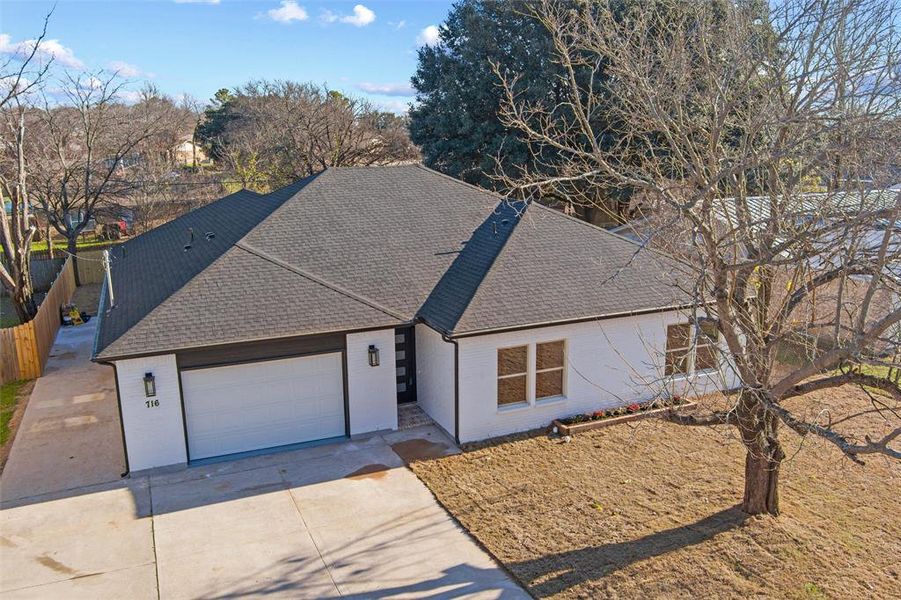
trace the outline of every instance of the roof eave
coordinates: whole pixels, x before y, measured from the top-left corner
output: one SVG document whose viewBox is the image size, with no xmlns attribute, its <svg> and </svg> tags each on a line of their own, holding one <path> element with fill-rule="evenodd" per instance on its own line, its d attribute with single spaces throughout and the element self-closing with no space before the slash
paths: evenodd
<svg viewBox="0 0 901 600">
<path fill-rule="evenodd" d="M 444 334 L 451 339 L 456 339 L 531 329 L 593 321 L 606 320 L 617 318 L 682 310 L 694 307 L 696 303 L 686 303 L 661 307 L 654 307 L 583 317 L 577 317 L 557 320 L 536 322 L 528 324 L 507 326 L 452 332 Z"/>
</svg>

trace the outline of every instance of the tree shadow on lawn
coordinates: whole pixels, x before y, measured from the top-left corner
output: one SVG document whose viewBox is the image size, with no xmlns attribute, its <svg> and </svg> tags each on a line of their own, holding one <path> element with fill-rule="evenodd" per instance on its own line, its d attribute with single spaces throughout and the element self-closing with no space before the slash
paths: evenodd
<svg viewBox="0 0 901 600">
<path fill-rule="evenodd" d="M 586 582 L 600 579 L 633 563 L 701 543 L 743 524 L 750 517 L 737 506 L 717 512 L 694 523 L 668 529 L 633 540 L 577 549 L 510 564 L 511 570 L 524 580 L 523 582 L 534 596 L 541 597 L 551 596 Z M 530 582 L 552 574 L 551 578 L 532 585 Z"/>
</svg>

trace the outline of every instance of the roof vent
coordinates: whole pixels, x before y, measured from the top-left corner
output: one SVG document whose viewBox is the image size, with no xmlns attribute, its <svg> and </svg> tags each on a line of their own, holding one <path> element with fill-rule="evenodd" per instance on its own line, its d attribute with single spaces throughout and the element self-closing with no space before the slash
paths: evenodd
<svg viewBox="0 0 901 600">
<path fill-rule="evenodd" d="M 209 231 L 205 233 L 205 237 L 207 241 L 210 241 L 215 238 L 215 233 L 211 231 Z"/>
<path fill-rule="evenodd" d="M 192 246 L 194 239 L 193 229 L 192 228 L 188 228 L 189 238 L 189 242 L 183 246 L 185 252 L 186 252 L 192 248 Z"/>
</svg>

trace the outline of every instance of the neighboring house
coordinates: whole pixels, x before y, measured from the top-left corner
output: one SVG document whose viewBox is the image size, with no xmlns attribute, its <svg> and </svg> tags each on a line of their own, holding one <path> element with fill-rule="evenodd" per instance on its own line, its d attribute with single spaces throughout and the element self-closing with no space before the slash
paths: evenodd
<svg viewBox="0 0 901 600">
<path fill-rule="evenodd" d="M 191 138 L 180 141 L 173 149 L 175 161 L 180 165 L 193 167 L 206 162 L 207 158 L 206 152 L 201 145 L 195 144 Z"/>
<path fill-rule="evenodd" d="M 467 442 L 548 425 L 553 418 L 655 398 L 668 380 L 671 391 L 692 382 L 704 389 L 730 387 L 735 383 L 710 355 L 710 329 L 692 326 L 680 310 L 691 302 L 679 288 L 690 289 L 678 263 L 653 251 L 639 252 L 635 243 L 537 204 L 522 205 L 419 166 L 332 168 L 267 195 L 239 191 L 111 249 L 113 303 L 104 290 L 93 360 L 115 366 L 127 458 L 132 471 L 281 446 L 397 428 L 397 403 L 414 401 L 457 441 Z"/>
</svg>

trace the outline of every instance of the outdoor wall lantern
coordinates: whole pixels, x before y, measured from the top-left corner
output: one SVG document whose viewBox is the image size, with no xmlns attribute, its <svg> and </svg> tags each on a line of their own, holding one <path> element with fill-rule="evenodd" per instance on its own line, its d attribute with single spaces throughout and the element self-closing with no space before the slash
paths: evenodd
<svg viewBox="0 0 901 600">
<path fill-rule="evenodd" d="M 156 396 L 155 378 L 152 372 L 148 372 L 144 375 L 143 379 L 145 394 L 146 397 L 152 397 Z"/>
<path fill-rule="evenodd" d="M 372 367 L 376 367 L 379 366 L 379 352 L 378 348 L 374 345 L 369 345 L 368 352 L 369 365 Z"/>
</svg>

